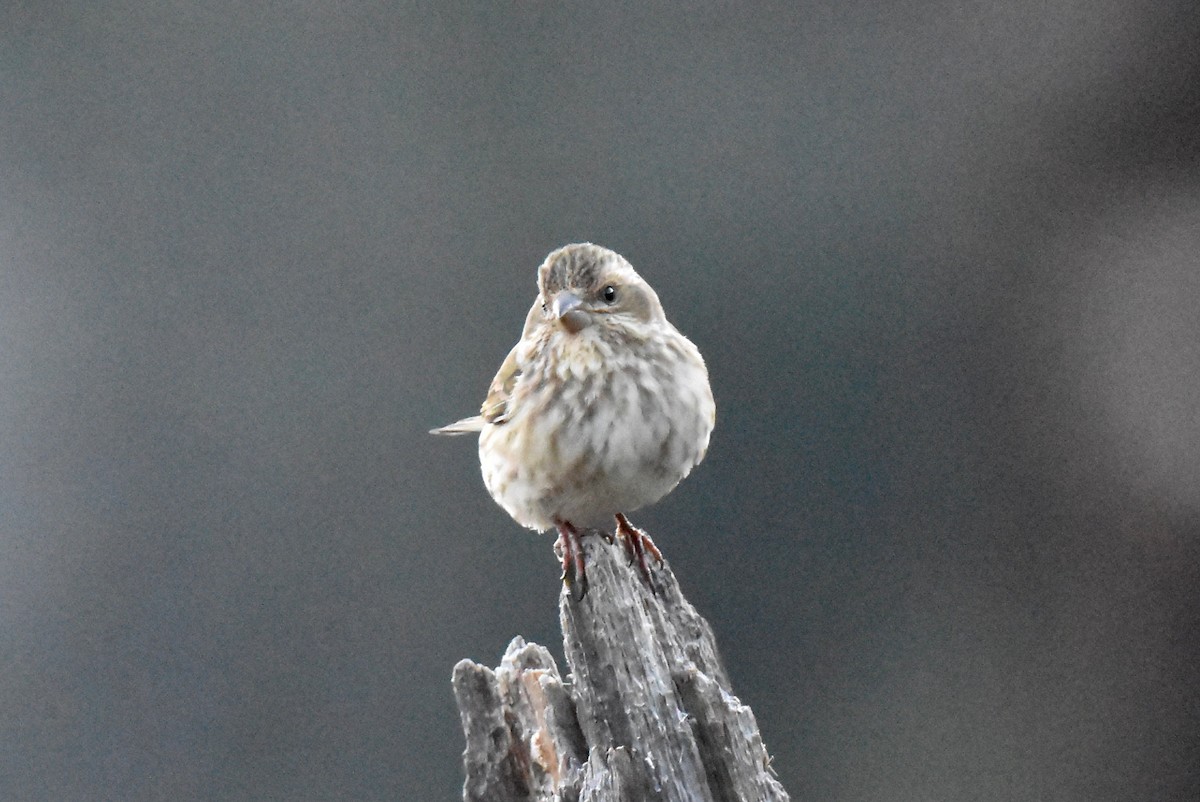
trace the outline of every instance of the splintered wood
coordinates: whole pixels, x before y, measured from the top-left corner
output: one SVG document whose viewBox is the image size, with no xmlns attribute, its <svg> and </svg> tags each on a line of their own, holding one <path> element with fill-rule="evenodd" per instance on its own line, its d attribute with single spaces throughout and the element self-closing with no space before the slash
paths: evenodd
<svg viewBox="0 0 1200 802">
<path fill-rule="evenodd" d="M 469 802 L 775 802 L 789 798 L 775 776 L 751 709 L 732 695 L 709 625 L 683 596 L 668 564 L 654 570 L 654 594 L 618 544 L 608 544 L 594 532 L 584 539 L 590 590 L 578 602 L 564 589 L 559 602 L 569 677 L 564 681 L 547 649 L 517 637 L 510 644 L 498 668 L 492 669 L 465 659 L 454 668 L 453 685 L 466 738 L 464 801 Z"/>
</svg>

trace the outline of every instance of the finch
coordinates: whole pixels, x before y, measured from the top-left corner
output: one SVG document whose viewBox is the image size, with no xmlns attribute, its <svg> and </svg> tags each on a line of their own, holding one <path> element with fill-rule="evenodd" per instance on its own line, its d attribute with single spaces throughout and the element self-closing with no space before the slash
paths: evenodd
<svg viewBox="0 0 1200 802">
<path fill-rule="evenodd" d="M 657 294 L 621 255 L 591 243 L 569 244 L 550 253 L 537 271 L 538 294 L 528 314 L 519 340 L 502 363 L 478 414 L 431 431 L 436 434 L 479 433 L 479 454 L 484 484 L 495 501 L 520 525 L 539 531 L 558 529 L 564 581 L 577 599 L 586 593 L 587 583 L 579 532 L 616 518 L 615 532 L 653 589 L 646 557 L 663 560 L 648 535 L 630 524 L 624 514 L 656 502 L 673 489 L 704 458 L 715 421 L 715 405 L 705 364 L 698 348 L 667 320 Z"/>
</svg>

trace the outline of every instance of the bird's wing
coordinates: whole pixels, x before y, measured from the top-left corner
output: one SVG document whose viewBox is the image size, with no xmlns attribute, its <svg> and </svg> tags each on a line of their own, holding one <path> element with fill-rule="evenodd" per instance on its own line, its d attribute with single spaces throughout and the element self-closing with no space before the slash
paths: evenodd
<svg viewBox="0 0 1200 802">
<path fill-rule="evenodd" d="M 486 424 L 500 425 L 507 421 L 510 411 L 510 400 L 522 371 L 519 354 L 525 341 L 542 317 L 540 296 L 534 303 L 527 316 L 521 339 L 510 351 L 490 385 L 488 394 L 482 405 L 480 415 L 469 417 L 430 431 L 434 434 L 456 435 L 481 432 Z"/>
<path fill-rule="evenodd" d="M 517 357 L 519 344 L 510 351 L 490 385 L 488 394 L 481 407 L 480 419 L 485 422 L 497 425 L 503 424 L 508 419 L 509 405 L 513 390 L 521 374 L 521 370 Z"/>
<path fill-rule="evenodd" d="M 500 425 L 507 421 L 511 412 L 510 403 L 516 385 L 523 372 L 519 354 L 525 344 L 542 317 L 542 307 L 540 298 L 535 300 L 527 316 L 521 338 L 508 354 L 490 385 L 488 394 L 481 408 L 480 418 L 485 422 L 495 425 Z"/>
</svg>

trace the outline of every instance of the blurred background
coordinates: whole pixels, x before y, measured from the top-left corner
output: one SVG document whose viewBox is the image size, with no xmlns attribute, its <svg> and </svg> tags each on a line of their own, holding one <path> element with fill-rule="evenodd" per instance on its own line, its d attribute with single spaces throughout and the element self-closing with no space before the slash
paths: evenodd
<svg viewBox="0 0 1200 802">
<path fill-rule="evenodd" d="M 430 438 L 427 429 L 475 411 L 496 368 L 518 336 L 543 255 L 567 241 L 592 240 L 622 252 L 657 289 L 671 318 L 706 354 L 720 411 L 708 459 L 669 499 L 633 517 L 663 547 L 688 595 L 715 628 L 738 695 L 754 708 L 781 780 L 797 800 L 1185 800 L 1200 792 L 1200 46 L 1200 14 L 1192 2 L 828 2 L 650 8 L 641 5 L 198 2 L 7 3 L 0 19 L 0 796 L 6 799 L 459 799 L 463 741 L 448 679 L 460 657 L 495 665 L 515 634 L 561 649 L 553 539 L 520 529 L 485 494 L 473 442 Z"/>
</svg>

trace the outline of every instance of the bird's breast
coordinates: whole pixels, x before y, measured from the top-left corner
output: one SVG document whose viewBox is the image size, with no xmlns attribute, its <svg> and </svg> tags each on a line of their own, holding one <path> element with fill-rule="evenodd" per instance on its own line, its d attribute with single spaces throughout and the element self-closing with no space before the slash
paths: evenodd
<svg viewBox="0 0 1200 802">
<path fill-rule="evenodd" d="M 547 521 L 558 515 L 570 520 L 634 509 L 656 501 L 672 489 L 704 456 L 715 413 L 704 363 L 692 344 L 676 333 L 678 340 L 625 342 L 618 348 L 598 337 L 576 336 L 540 349 L 523 372 L 514 394 L 510 419 L 483 432 L 479 446 L 486 479 L 495 497 L 521 521 L 514 508 L 530 509 L 525 519 Z"/>
</svg>

